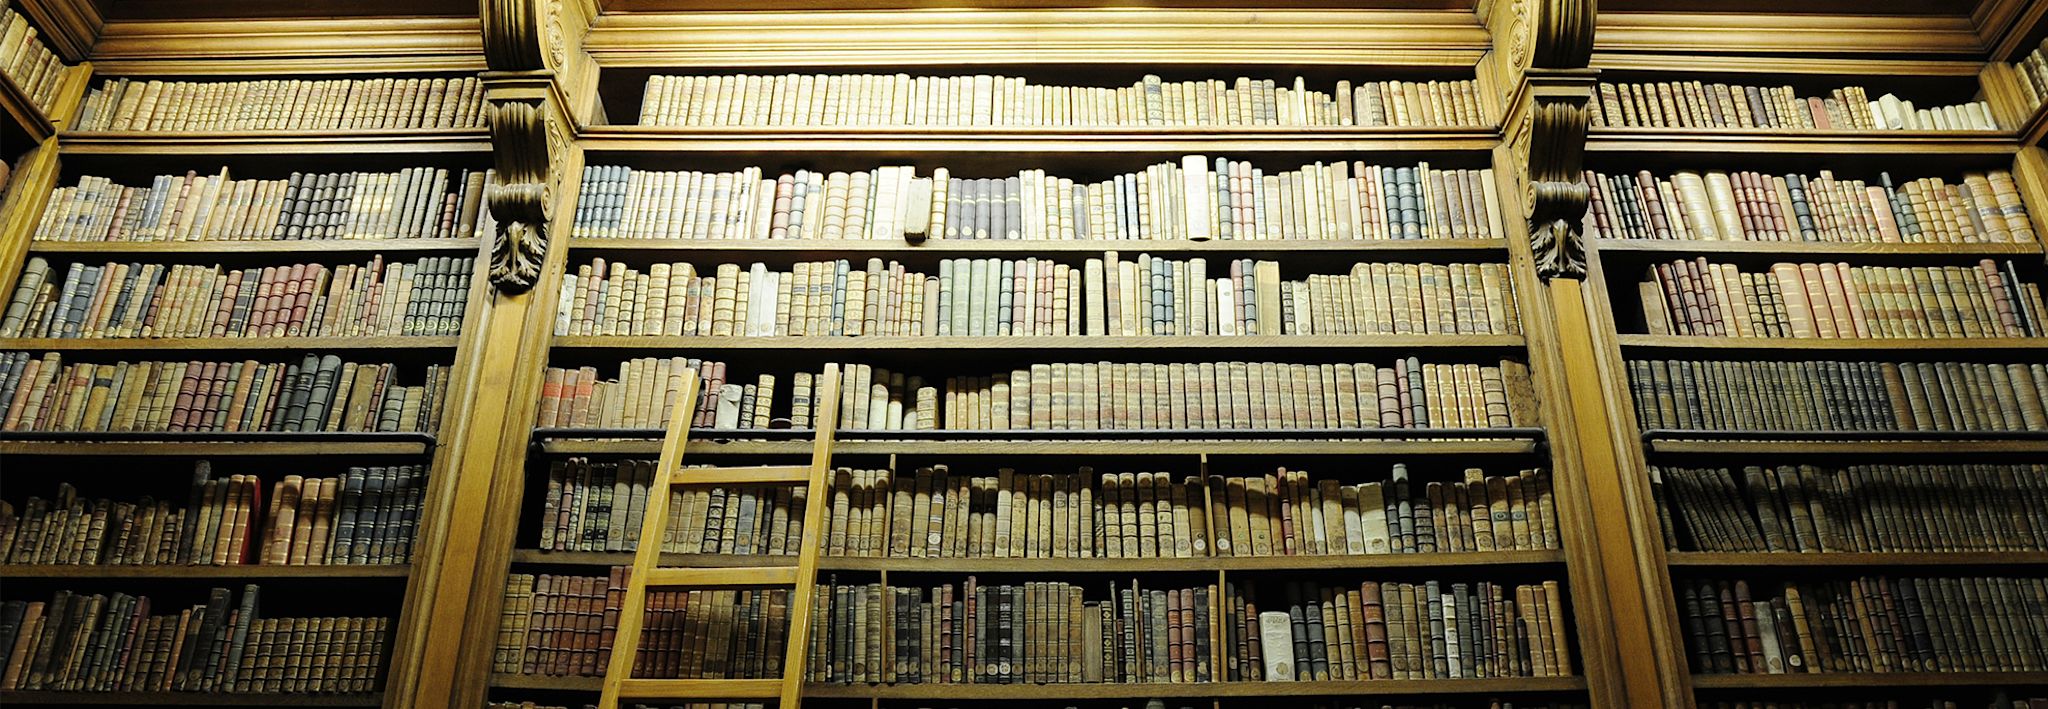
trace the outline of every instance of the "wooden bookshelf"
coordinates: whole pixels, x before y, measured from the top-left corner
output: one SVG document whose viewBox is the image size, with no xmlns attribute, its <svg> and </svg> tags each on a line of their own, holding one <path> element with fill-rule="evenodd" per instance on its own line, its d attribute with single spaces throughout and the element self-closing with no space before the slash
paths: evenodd
<svg viewBox="0 0 2048 709">
<path fill-rule="evenodd" d="M 556 336 L 556 349 L 634 352 L 639 350 L 666 351 L 777 350 L 833 352 L 837 351 L 928 350 L 949 352 L 966 351 L 1044 352 L 1065 350 L 1234 351 L 1394 350 L 1404 352 L 1418 350 L 1503 350 L 1524 348 L 1524 338 L 1518 335 L 1431 334 L 1395 334 L 1383 335 L 1112 336 L 890 336 L 822 337 L 611 336 Z"/>
<path fill-rule="evenodd" d="M 32 101 L 30 97 L 10 76 L 0 73 L 0 110 L 26 138 L 30 145 L 38 144 L 56 133 L 56 129 L 47 115 Z"/>
<path fill-rule="evenodd" d="M 849 455 L 1258 455 L 1281 454 L 1318 455 L 1526 455 L 1540 452 L 1541 433 L 1526 429 L 1476 429 L 1460 431 L 1417 429 L 1369 429 L 1361 431 L 1333 432 L 1359 435 L 1386 434 L 1369 438 L 1344 439 L 1267 433 L 1228 431 L 1183 432 L 1163 431 L 1117 431 L 1120 440 L 1091 439 L 1086 432 L 914 431 L 874 432 L 842 431 L 834 452 Z M 660 440 L 649 436 L 625 437 L 619 432 L 542 429 L 535 432 L 535 448 L 548 455 L 656 455 Z M 799 455 L 809 450 L 802 441 L 745 439 L 771 434 L 766 431 L 708 431 L 695 433 L 686 452 L 693 454 Z M 1032 440 L 1008 437 L 1026 434 L 1068 434 L 1059 439 Z M 884 438 L 863 438 L 876 433 L 895 434 Z M 919 436 L 949 435 L 951 439 L 923 438 Z"/>
<path fill-rule="evenodd" d="M 673 258 L 681 254 L 730 255 L 737 257 L 758 257 L 765 254 L 786 253 L 809 259 L 822 254 L 856 254 L 880 257 L 915 254 L 932 254 L 950 257 L 1043 253 L 1097 254 L 1108 251 L 1172 254 L 1218 254 L 1251 257 L 1274 257 L 1357 254 L 1364 258 L 1407 260 L 1414 258 L 1449 259 L 1498 257 L 1508 249 L 1504 239 L 1450 239 L 1260 240 L 1076 240 L 1068 241 L 936 239 L 918 245 L 897 241 L 800 239 L 782 240 L 699 240 L 616 238 L 571 238 L 567 245 L 572 252 L 606 255 L 613 253 L 641 253 Z"/>
<path fill-rule="evenodd" d="M 60 148 L 65 155 L 150 156 L 175 155 L 203 156 L 346 155 L 406 155 L 460 153 L 487 153 L 491 149 L 488 133 L 482 129 L 362 129 L 326 131 L 201 131 L 179 132 L 136 131 L 77 131 L 64 133 Z"/>
<path fill-rule="evenodd" d="M 326 694 L 253 694 L 190 692 L 96 692 L 74 691 L 14 691 L 0 692 L 0 701 L 13 705 L 199 706 L 210 707 L 382 707 L 383 699 L 382 693 Z"/>
<path fill-rule="evenodd" d="M 1853 567 L 1864 568 L 1957 566 L 1968 567 L 2037 567 L 2048 563 L 2048 552 L 2026 551 L 1874 552 L 1831 552 L 1809 553 L 1783 552 L 1674 552 L 1665 554 L 1673 568 L 1754 568 Z"/>
<path fill-rule="evenodd" d="M 1656 154 L 1807 154 L 1935 156 L 2007 155 L 2013 151 L 2017 138 L 2011 131 L 1928 131 L 1924 130 L 1834 131 L 1724 128 L 1596 128 L 1589 129 L 1586 150 L 1597 153 Z"/>
<path fill-rule="evenodd" d="M 31 241 L 28 248 L 31 253 L 54 255 L 63 253 L 80 259 L 115 254 L 157 257 L 178 254 L 201 254 L 224 257 L 258 254 L 273 258 L 287 256 L 299 257 L 318 254 L 433 253 L 454 253 L 475 252 L 480 246 L 477 238 L 455 238 L 451 239 L 373 239 L 182 241 L 96 242 Z"/>
<path fill-rule="evenodd" d="M 841 130 L 677 128 L 638 126 L 594 126 L 578 140 L 583 149 L 597 153 L 644 155 L 679 154 L 807 154 L 866 153 L 949 156 L 992 154 L 1097 156 L 1101 155 L 1234 154 L 1301 154 L 1302 159 L 1317 160 L 1352 153 L 1427 153 L 1487 151 L 1499 142 L 1491 127 L 1445 128 L 1271 127 L 1249 130 L 1234 128 L 1175 128 L 1030 129 L 1026 128 Z"/>
<path fill-rule="evenodd" d="M 940 573 L 1004 573 L 1117 574 L 1181 572 L 1319 571 L 1507 566 L 1560 566 L 1564 561 L 1563 552 L 1556 550 L 1532 550 L 1458 553 L 1241 557 L 1139 558 L 950 558 L 820 557 L 820 570 L 849 571 Z M 633 562 L 630 552 L 560 552 L 525 549 L 513 551 L 512 563 L 547 566 L 626 566 Z M 755 566 L 779 557 L 752 555 L 664 554 L 664 566 Z"/>
<path fill-rule="evenodd" d="M 1704 350 L 1763 353 L 1773 353 L 1780 356 L 1797 357 L 1807 352 L 1844 351 L 1914 351 L 2032 353 L 2048 349 L 2048 338 L 2000 337 L 1965 338 L 1770 338 L 1667 335 L 1619 334 L 1616 339 L 1624 350 L 1695 351 Z"/>
<path fill-rule="evenodd" d="M 1846 260 L 1875 257 L 1902 257 L 1921 258 L 1947 256 L 1991 258 L 2042 254 L 2042 246 L 2037 243 L 1918 243 L 1753 241 L 1656 239 L 1595 239 L 1594 243 L 1601 254 L 1643 255 L 1656 258 L 1672 257 L 1735 255 L 1761 255 L 1788 259 L 1815 258 Z"/>
<path fill-rule="evenodd" d="M 452 349 L 461 339 L 456 336 L 384 336 L 175 338 L 0 338 L 0 350 L 58 351 L 173 352 L 275 350 L 320 351 L 382 351 L 436 349 Z"/>
<path fill-rule="evenodd" d="M 1762 674 L 1693 675 L 1694 686 L 1704 690 L 1753 689 L 1854 688 L 1956 687 L 1985 686 L 2019 686 L 2048 684 L 2048 672 L 2010 672 L 1949 671 L 1942 672 Z"/>
<path fill-rule="evenodd" d="M 206 566 L 166 565 L 40 565 L 0 564 L 0 578 L 19 580 L 38 579 L 226 580 L 257 581 L 288 580 L 406 579 L 410 573 L 410 566 L 401 564 L 377 565 L 324 565 L 302 566 L 242 565 Z"/>
<path fill-rule="evenodd" d="M 805 696 L 829 699 L 900 699 L 970 701 L 1231 697 L 1235 698 L 1288 697 L 1540 694 L 1583 692 L 1587 682 L 1578 677 L 1536 677 L 1526 678 L 1268 682 L 1029 684 L 982 684 L 972 683 L 873 685 L 807 684 Z M 572 676 L 494 674 L 490 684 L 496 688 L 597 692 L 600 678 Z"/>
</svg>

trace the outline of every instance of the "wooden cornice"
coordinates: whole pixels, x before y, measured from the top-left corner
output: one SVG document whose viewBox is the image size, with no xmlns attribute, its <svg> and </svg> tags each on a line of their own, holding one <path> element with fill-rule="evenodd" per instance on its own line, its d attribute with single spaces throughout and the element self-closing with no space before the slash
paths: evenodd
<svg viewBox="0 0 2048 709">
<path fill-rule="evenodd" d="M 91 52 L 106 20 L 103 8 L 94 0 L 19 0 L 13 4 L 27 14 L 40 34 L 66 63 L 75 63 L 85 60 Z"/>
<path fill-rule="evenodd" d="M 1597 53 L 1739 54 L 1788 57 L 1823 56 L 1951 56 L 1981 59 L 1985 48 L 1971 19 L 1961 16 L 1914 16 L 1770 15 L 1602 11 L 1599 16 L 1595 45 Z"/>
<path fill-rule="evenodd" d="M 865 62 L 897 65 L 1059 63 L 1179 63 L 1472 66 L 1491 44 L 1474 14 L 1458 12 L 1308 10 L 1294 11 L 1106 9 L 973 11 L 965 10 L 717 13 L 608 15 L 600 17 L 584 44 L 591 56 L 607 66 L 721 67 L 822 65 Z"/>
<path fill-rule="evenodd" d="M 1976 60 L 1941 60 L 1799 57 L 1737 56 L 1704 56 L 1693 54 L 1648 54 L 1595 51 L 1590 66 L 1606 71 L 1672 72 L 1677 74 L 1730 73 L 1866 76 L 1938 76 L 1975 77 L 1984 63 Z"/>
<path fill-rule="evenodd" d="M 175 21 L 119 21 L 107 23 L 93 55 L 99 73 L 114 75 L 190 75 L 195 74 L 262 75 L 476 71 L 484 68 L 482 41 L 476 17 L 422 17 L 266 20 Z"/>
<path fill-rule="evenodd" d="M 2028 40 L 2048 15 L 2048 3 L 2031 0 L 1985 0 L 1971 17 L 1983 46 L 1988 50 L 1988 58 L 1993 61 L 2011 62 L 2030 51 Z"/>
</svg>

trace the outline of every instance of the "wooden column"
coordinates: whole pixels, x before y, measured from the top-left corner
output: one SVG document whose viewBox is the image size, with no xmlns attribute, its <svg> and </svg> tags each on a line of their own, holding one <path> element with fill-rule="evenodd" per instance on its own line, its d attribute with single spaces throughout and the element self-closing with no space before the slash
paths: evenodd
<svg viewBox="0 0 2048 709">
<path fill-rule="evenodd" d="M 1481 64 L 1479 75 L 1504 93 L 1503 143 L 1496 153 L 1497 177 L 1510 204 L 1519 203 L 1526 220 L 1510 233 L 1524 237 L 1514 245 L 1518 290 L 1533 297 L 1520 299 L 1530 340 L 1531 366 L 1542 398 L 1569 567 L 1571 599 L 1579 644 L 1578 668 L 1587 676 L 1593 706 L 1647 708 L 1673 706 L 1666 674 L 1685 671 L 1684 659 L 1671 657 L 1653 635 L 1644 595 L 1647 587 L 1662 585 L 1661 568 L 1651 575 L 1638 564 L 1637 545 L 1657 542 L 1653 527 L 1647 539 L 1631 519 L 1650 507 L 1634 497 L 1618 471 L 1611 416 L 1626 415 L 1628 408 L 1615 408 L 1603 378 L 1585 291 L 1586 259 L 1581 228 L 1591 190 L 1582 177 L 1589 104 L 1595 97 L 1597 71 L 1588 69 L 1596 10 L 1593 0 L 1518 0 L 1495 6 L 1482 18 L 1495 36 L 1494 49 Z"/>
<path fill-rule="evenodd" d="M 595 67 L 581 53 L 580 38 L 596 8 L 573 0 L 483 0 L 481 10 L 486 58 L 491 70 L 483 74 L 496 173 L 484 196 L 490 232 L 485 235 L 489 296 L 469 321 L 476 346 L 463 354 L 473 359 L 468 391 L 453 402 L 448 420 L 464 422 L 458 433 L 445 436 L 444 443 L 463 452 L 456 464 L 444 470 L 455 477 L 452 509 L 429 554 L 436 568 L 433 579 L 416 578 L 416 611 L 425 617 L 422 660 L 405 696 L 386 706 L 477 707 L 485 702 L 509 557 L 517 528 L 530 434 L 537 409 L 565 250 L 562 245 L 584 160 L 574 137 L 593 103 Z"/>
</svg>

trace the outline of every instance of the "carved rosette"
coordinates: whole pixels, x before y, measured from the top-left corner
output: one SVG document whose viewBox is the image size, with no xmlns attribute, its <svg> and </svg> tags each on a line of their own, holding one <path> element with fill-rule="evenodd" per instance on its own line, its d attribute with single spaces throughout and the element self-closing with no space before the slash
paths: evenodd
<svg viewBox="0 0 2048 709">
<path fill-rule="evenodd" d="M 1584 278 L 1586 265 L 1581 230 L 1591 191 L 1583 176 L 1583 154 L 1589 115 L 1584 96 L 1548 98 L 1539 97 L 1529 111 L 1526 198 L 1531 246 L 1539 276 L 1547 280 L 1555 277 Z"/>
<path fill-rule="evenodd" d="M 493 285 L 506 294 L 522 294 L 536 285 L 546 253 L 554 184 L 549 165 L 564 148 L 550 145 L 561 142 L 558 129 L 551 130 L 547 107 L 540 101 L 508 100 L 491 103 L 490 121 L 497 179 L 485 189 L 485 202 L 496 225 L 491 248 L 490 278 Z"/>
</svg>

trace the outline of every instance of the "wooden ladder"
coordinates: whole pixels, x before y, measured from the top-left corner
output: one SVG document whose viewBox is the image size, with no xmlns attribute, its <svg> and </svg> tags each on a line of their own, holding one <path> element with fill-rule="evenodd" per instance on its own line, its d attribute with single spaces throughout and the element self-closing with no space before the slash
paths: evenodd
<svg viewBox="0 0 2048 709">
<path fill-rule="evenodd" d="M 684 387 L 664 438 L 654 482 L 647 498 L 640 535 L 602 687 L 600 709 L 619 709 L 621 700 L 777 701 L 781 709 L 799 708 L 808 659 L 811 608 L 816 581 L 825 511 L 828 506 L 827 484 L 838 415 L 840 373 L 837 365 L 828 365 L 812 391 L 814 436 L 811 462 L 807 465 L 681 468 L 700 383 L 694 372 L 683 375 Z M 634 660 L 642 639 L 648 588 L 723 588 L 790 586 L 786 655 L 780 679 L 647 679 L 631 677 Z M 809 486 L 800 539 L 790 541 L 797 546 L 794 565 L 735 567 L 661 567 L 661 540 L 669 521 L 670 492 L 674 486 L 742 485 L 750 484 L 801 484 Z"/>
</svg>

